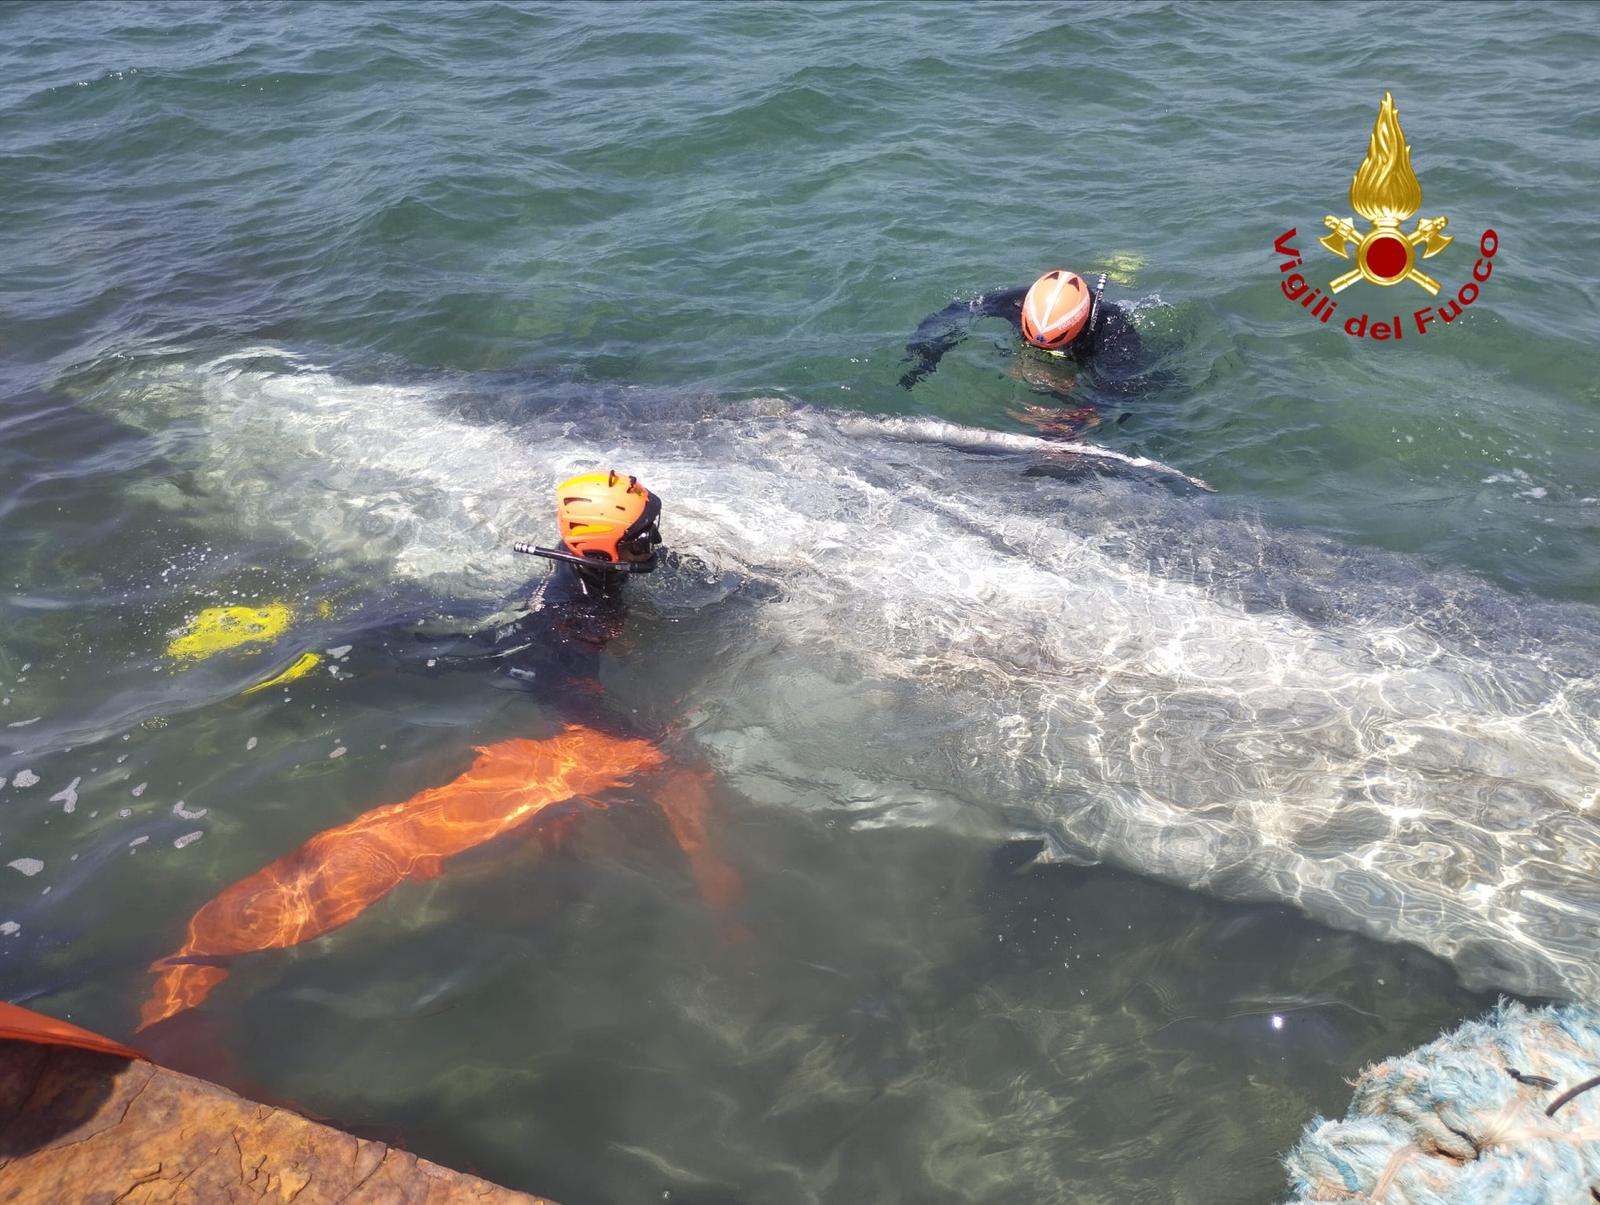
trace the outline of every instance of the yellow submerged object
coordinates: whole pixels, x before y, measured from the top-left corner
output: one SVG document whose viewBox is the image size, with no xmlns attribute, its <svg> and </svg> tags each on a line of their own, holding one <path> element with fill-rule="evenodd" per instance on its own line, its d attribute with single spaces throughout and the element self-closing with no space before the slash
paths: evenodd
<svg viewBox="0 0 1600 1205">
<path fill-rule="evenodd" d="M 239 606 L 205 608 L 172 639 L 166 650 L 168 655 L 180 661 L 195 661 L 244 645 L 274 640 L 286 630 L 294 615 L 287 604 L 270 603 L 259 607 Z"/>
<path fill-rule="evenodd" d="M 321 663 L 322 659 L 320 654 L 307 652 L 303 654 L 282 672 L 266 680 L 251 686 L 241 692 L 241 696 L 247 696 L 275 686 L 293 681 L 304 676 Z"/>
<path fill-rule="evenodd" d="M 1102 258 L 1098 270 L 1103 271 L 1112 282 L 1124 287 L 1131 287 L 1135 285 L 1137 272 L 1147 264 L 1145 257 L 1136 253 L 1115 253 Z"/>
</svg>

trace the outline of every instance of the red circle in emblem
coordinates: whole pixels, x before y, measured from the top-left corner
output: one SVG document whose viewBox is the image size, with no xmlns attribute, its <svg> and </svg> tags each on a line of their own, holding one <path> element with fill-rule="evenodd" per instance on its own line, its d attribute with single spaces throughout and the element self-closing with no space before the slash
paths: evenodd
<svg viewBox="0 0 1600 1205">
<path fill-rule="evenodd" d="M 1407 250 L 1405 244 L 1395 237 L 1383 237 L 1373 241 L 1368 247 L 1366 257 L 1367 266 L 1377 276 L 1386 280 L 1398 277 L 1405 271 L 1407 263 Z"/>
</svg>

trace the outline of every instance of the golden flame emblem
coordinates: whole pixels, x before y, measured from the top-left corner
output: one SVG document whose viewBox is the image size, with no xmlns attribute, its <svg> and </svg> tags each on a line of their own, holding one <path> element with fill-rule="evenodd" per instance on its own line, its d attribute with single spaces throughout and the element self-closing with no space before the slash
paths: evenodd
<svg viewBox="0 0 1600 1205">
<path fill-rule="evenodd" d="M 1350 219 L 1328 215 L 1323 222 L 1333 232 L 1319 240 L 1329 251 L 1348 259 L 1352 243 L 1355 247 L 1356 268 L 1330 281 L 1330 291 L 1336 293 L 1361 279 L 1386 287 L 1409 279 L 1431 294 L 1438 294 L 1439 283 L 1416 268 L 1416 248 L 1423 247 L 1422 258 L 1429 258 L 1450 245 L 1454 237 L 1441 234 L 1449 219 L 1443 216 L 1422 220 L 1409 234 L 1399 227 L 1422 206 L 1422 189 L 1410 161 L 1410 145 L 1406 142 L 1391 93 L 1386 91 L 1369 142 L 1366 156 L 1353 177 L 1348 198 L 1354 210 L 1373 225 L 1364 235 Z"/>
</svg>

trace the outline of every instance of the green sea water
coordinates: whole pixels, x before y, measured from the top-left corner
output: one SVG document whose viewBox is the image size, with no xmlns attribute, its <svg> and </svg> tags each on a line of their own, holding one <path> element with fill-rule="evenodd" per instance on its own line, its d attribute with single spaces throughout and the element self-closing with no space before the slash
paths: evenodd
<svg viewBox="0 0 1600 1205">
<path fill-rule="evenodd" d="M 666 537 L 701 569 L 641 581 L 628 638 L 607 653 L 601 681 L 620 712 L 714 774 L 715 842 L 746 883 L 735 925 L 707 914 L 666 827 L 642 794 L 558 840 L 491 844 L 315 944 L 243 958 L 202 1011 L 218 1075 L 560 1201 L 1261 1201 L 1281 1190 L 1277 1157 L 1314 1114 L 1343 1111 L 1349 1076 L 1512 993 L 1593 1000 L 1600 621 L 1600 401 L 1594 208 L 1600 113 L 1589 84 L 1600 28 L 1591 6 L 167 4 L 0 5 L 0 863 L 0 990 L 121 1038 L 188 917 L 215 892 L 325 828 L 458 774 L 476 746 L 570 719 L 568 696 L 362 660 L 373 632 L 419 615 L 489 609 L 530 575 L 505 546 L 548 536 L 548 489 L 563 472 L 614 462 L 661 489 Z M 1083 440 L 1205 479 L 1209 495 L 1155 472 L 1102 475 L 1026 439 L 1038 370 L 1003 323 L 983 323 L 913 392 L 898 385 L 905 340 L 928 312 L 1058 266 L 1109 272 L 1146 345 L 1147 387 L 1113 394 L 1079 383 L 1101 420 Z M 1291 228 L 1316 284 L 1348 268 L 1315 242 L 1346 199 L 1385 90 L 1394 93 L 1424 200 L 1457 241 L 1422 266 L 1454 292 L 1495 230 L 1493 274 L 1460 319 L 1383 345 L 1319 324 L 1282 295 L 1274 240 Z M 278 599 L 296 608 L 289 639 L 181 669 L 164 648 L 202 607 Z M 1339 315 L 1403 316 L 1435 301 L 1411 284 L 1341 293 Z M 357 649 L 289 690 L 238 695 L 306 650 Z"/>
</svg>

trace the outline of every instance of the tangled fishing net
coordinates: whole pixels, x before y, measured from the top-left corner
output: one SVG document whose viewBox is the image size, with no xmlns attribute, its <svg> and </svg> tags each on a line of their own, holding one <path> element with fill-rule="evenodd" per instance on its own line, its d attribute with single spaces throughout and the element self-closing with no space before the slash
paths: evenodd
<svg viewBox="0 0 1600 1205">
<path fill-rule="evenodd" d="M 1409 1054 L 1370 1066 L 1360 1076 L 1345 1120 L 1314 1119 L 1285 1160 L 1292 1187 L 1290 1205 L 1357 1201 L 1385 1205 L 1534 1205 L 1600 1202 L 1600 1011 L 1579 1005 L 1536 1010 L 1505 1002 L 1482 1020 L 1472 1021 Z"/>
</svg>

